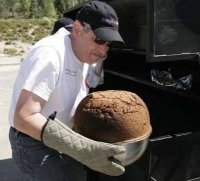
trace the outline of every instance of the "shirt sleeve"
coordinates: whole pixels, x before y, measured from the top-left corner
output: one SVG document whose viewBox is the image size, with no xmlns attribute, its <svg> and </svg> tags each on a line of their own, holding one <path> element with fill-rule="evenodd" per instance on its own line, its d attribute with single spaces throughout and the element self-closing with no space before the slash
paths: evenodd
<svg viewBox="0 0 200 181">
<path fill-rule="evenodd" d="M 51 47 L 41 47 L 40 48 L 36 48 L 36 49 L 31 51 L 29 55 L 26 57 L 24 66 L 25 70 L 24 72 L 24 76 L 26 76 L 25 81 L 23 88 L 39 96 L 45 100 L 47 101 L 49 97 L 55 88 L 59 76 L 60 68 L 60 58 L 58 52 Z"/>
</svg>

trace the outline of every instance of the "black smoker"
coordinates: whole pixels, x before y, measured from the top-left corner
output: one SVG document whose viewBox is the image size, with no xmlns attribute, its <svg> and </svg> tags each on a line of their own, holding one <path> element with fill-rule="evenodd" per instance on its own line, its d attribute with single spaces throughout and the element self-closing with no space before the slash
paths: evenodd
<svg viewBox="0 0 200 181">
<path fill-rule="evenodd" d="M 153 133 L 147 150 L 141 159 L 135 163 L 127 167 L 125 175 L 118 177 L 107 177 L 95 172 L 89 171 L 88 176 L 88 180 L 97 181 L 111 180 L 136 181 L 142 181 L 146 180 L 157 181 L 195 181 L 200 180 L 200 78 L 200 69 L 199 65 L 200 61 L 199 55 L 200 49 L 200 0 L 114 0 L 105 1 L 114 8 L 119 16 L 120 32 L 127 45 L 122 49 L 111 49 L 104 66 L 105 70 L 105 83 L 94 90 L 118 89 L 131 91 L 137 93 L 146 103 L 150 112 L 153 129 Z M 64 14 L 66 16 L 74 19 L 77 12 L 82 5 L 78 5 Z"/>
</svg>

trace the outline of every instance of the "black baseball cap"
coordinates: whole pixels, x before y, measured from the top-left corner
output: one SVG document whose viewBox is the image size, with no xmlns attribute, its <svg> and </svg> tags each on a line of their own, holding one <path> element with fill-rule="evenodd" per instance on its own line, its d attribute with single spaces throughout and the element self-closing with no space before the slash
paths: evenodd
<svg viewBox="0 0 200 181">
<path fill-rule="evenodd" d="M 63 27 L 69 31 L 71 31 L 73 26 L 73 22 L 75 22 L 71 19 L 66 17 L 62 17 L 55 22 L 53 30 L 51 34 L 52 34 L 56 33 L 59 29 Z"/>
<path fill-rule="evenodd" d="M 87 3 L 81 8 L 77 14 L 77 15 L 76 19 L 82 22 L 89 24 L 94 33 L 97 38 L 105 41 L 117 43 L 119 47 L 119 45 L 124 45 L 124 41 L 119 33 L 119 28 L 118 17 L 115 11 L 111 6 L 104 2 L 96 1 L 92 1 L 88 3 Z"/>
</svg>

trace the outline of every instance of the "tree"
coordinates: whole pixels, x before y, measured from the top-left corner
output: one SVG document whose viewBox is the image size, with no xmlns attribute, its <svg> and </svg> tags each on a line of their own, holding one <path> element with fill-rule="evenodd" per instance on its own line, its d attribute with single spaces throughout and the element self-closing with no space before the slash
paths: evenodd
<svg viewBox="0 0 200 181">
<path fill-rule="evenodd" d="M 42 9 L 43 11 L 43 16 L 51 17 L 55 17 L 56 16 L 56 12 L 54 6 L 54 4 L 52 0 L 40 0 Z"/>
<path fill-rule="evenodd" d="M 39 17 L 39 14 L 40 10 L 39 12 L 40 8 L 38 2 L 38 0 L 31 0 L 30 5 L 29 12 L 30 10 L 30 18 L 34 18 Z"/>
<path fill-rule="evenodd" d="M 11 17 L 22 16 L 26 18 L 28 17 L 33 18 L 40 18 L 45 16 L 50 17 L 54 17 L 58 15 L 60 15 L 66 12 L 67 9 L 72 7 L 85 1 L 89 1 L 87 0 L 0 0 L 0 17 L 4 18 L 7 17 Z"/>
<path fill-rule="evenodd" d="M 7 0 L 5 4 L 5 8 L 7 9 L 4 9 L 7 15 L 8 12 L 8 15 L 6 16 L 10 16 L 9 13 L 10 11 L 12 13 L 12 17 L 16 16 L 15 15 L 14 11 L 15 13 L 14 9 L 16 1 L 14 0 Z"/>
<path fill-rule="evenodd" d="M 54 2 L 54 6 L 56 10 L 58 15 L 59 15 L 63 14 L 66 10 L 67 9 L 66 6 L 65 0 L 55 0 Z"/>
<path fill-rule="evenodd" d="M 22 15 L 24 17 L 28 17 L 29 13 L 30 5 L 30 0 L 19 0 L 17 1 L 16 2 L 14 8 L 14 9 L 17 13 Z"/>
<path fill-rule="evenodd" d="M 6 10 L 5 5 L 6 7 L 5 3 L 7 3 L 3 0 L 0 0 L 0 17 L 3 17 L 5 13 L 5 8 Z"/>
</svg>

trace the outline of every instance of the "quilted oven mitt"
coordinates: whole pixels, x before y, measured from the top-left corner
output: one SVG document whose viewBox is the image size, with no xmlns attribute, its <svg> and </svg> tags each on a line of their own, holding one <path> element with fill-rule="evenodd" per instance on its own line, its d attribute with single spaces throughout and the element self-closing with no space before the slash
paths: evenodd
<svg viewBox="0 0 200 181">
<path fill-rule="evenodd" d="M 56 119 L 53 120 L 49 118 L 43 129 L 41 136 L 43 142 L 47 146 L 67 155 L 71 157 L 92 169 L 99 172 L 112 176 L 117 176 L 123 174 L 125 170 L 124 167 L 117 163 L 116 163 L 110 159 L 115 155 L 126 152 L 125 151 L 124 147 L 107 143 L 100 142 L 89 139 L 75 132 L 67 126 L 60 121 Z"/>
</svg>

